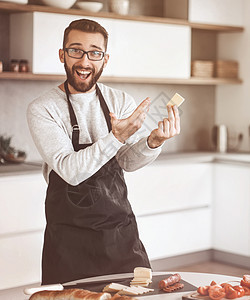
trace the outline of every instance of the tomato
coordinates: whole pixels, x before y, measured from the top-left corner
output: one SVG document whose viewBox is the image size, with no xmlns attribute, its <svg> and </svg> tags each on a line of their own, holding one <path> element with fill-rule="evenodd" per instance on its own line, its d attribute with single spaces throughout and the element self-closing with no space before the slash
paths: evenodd
<svg viewBox="0 0 250 300">
<path fill-rule="evenodd" d="M 213 286 L 218 284 L 214 281 L 213 280 L 210 284 L 210 286 Z"/>
<path fill-rule="evenodd" d="M 225 292 L 227 288 L 228 287 L 232 287 L 232 285 L 228 283 L 221 283 L 223 284 L 219 284 L 224 288 L 225 288 Z"/>
<path fill-rule="evenodd" d="M 229 299 L 234 299 L 238 297 L 238 291 L 236 290 L 231 286 L 226 286 L 225 290 L 226 292 L 226 298 Z"/>
<path fill-rule="evenodd" d="M 198 288 L 197 291 L 200 295 L 204 296 L 208 296 L 209 294 L 209 288 L 211 287 L 207 286 L 202 286 Z"/>
<path fill-rule="evenodd" d="M 237 291 L 238 295 L 238 297 L 241 297 L 245 295 L 245 291 L 243 287 L 241 286 L 233 286 L 233 288 Z"/>
<path fill-rule="evenodd" d="M 225 291 L 225 289 L 219 285 L 212 285 L 211 287 L 210 285 L 209 292 L 209 297 L 213 300 L 218 300 L 224 298 L 226 294 Z"/>
<path fill-rule="evenodd" d="M 244 292 L 245 290 L 245 295 L 250 295 L 250 288 L 243 286 Z"/>
</svg>

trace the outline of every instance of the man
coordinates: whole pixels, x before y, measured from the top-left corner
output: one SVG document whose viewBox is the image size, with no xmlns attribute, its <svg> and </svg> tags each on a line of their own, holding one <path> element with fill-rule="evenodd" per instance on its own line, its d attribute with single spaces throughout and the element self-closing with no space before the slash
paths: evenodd
<svg viewBox="0 0 250 300">
<path fill-rule="evenodd" d="M 110 56 L 106 53 L 108 34 L 104 28 L 94 21 L 83 19 L 72 22 L 64 33 L 63 49 L 59 50 L 60 61 L 64 64 L 67 76 L 67 81 L 29 104 L 27 115 L 30 130 L 36 145 L 45 163 L 43 171 L 48 184 L 45 206 L 47 224 L 45 232 L 42 265 L 42 284 L 60 283 L 87 277 L 115 273 L 132 272 L 135 266 L 151 267 L 146 252 L 139 238 L 136 221 L 127 197 L 127 190 L 122 170 L 133 171 L 153 161 L 160 154 L 160 146 L 168 139 L 180 132 L 180 121 L 177 107 L 168 107 L 168 118 L 164 119 L 148 136 L 144 136 L 141 128 L 150 104 L 150 99 L 146 98 L 136 109 L 135 101 L 127 94 L 97 82 Z"/>
</svg>

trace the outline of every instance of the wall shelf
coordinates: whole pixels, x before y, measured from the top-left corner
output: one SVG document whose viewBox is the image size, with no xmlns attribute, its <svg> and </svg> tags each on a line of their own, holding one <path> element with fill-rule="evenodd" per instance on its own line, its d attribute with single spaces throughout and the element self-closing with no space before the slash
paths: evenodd
<svg viewBox="0 0 250 300">
<path fill-rule="evenodd" d="M 169 24 L 178 25 L 183 25 L 188 26 L 194 29 L 209 30 L 220 32 L 241 32 L 244 30 L 243 27 L 237 26 L 226 26 L 218 25 L 204 24 L 188 22 L 187 20 L 166 18 L 160 17 L 125 15 L 120 15 L 108 12 L 104 12 L 94 13 L 88 12 L 78 9 L 63 9 L 46 6 L 38 5 L 28 5 L 4 2 L 0 2 L 0 12 L 12 13 L 25 12 L 42 12 L 62 14 L 78 15 L 94 17 L 107 18 L 126 20 L 130 20 L 144 22 L 152 22 Z"/>
<path fill-rule="evenodd" d="M 145 84 L 172 84 L 195 85 L 214 85 L 241 84 L 242 80 L 237 78 L 233 79 L 229 78 L 207 78 L 193 77 L 185 79 L 173 78 L 154 78 L 122 77 L 102 76 L 99 81 L 105 83 L 110 82 L 114 83 Z M 46 74 L 20 73 L 10 72 L 2 72 L 0 75 L 0 79 L 21 80 L 44 81 L 63 81 L 67 78 L 64 75 Z"/>
</svg>

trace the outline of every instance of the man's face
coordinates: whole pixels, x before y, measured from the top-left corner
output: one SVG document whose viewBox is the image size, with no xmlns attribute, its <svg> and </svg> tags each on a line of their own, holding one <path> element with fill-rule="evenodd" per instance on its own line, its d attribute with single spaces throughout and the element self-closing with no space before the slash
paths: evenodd
<svg viewBox="0 0 250 300">
<path fill-rule="evenodd" d="M 70 57 L 67 52 L 60 48 L 59 53 L 61 62 L 64 63 L 65 70 L 67 75 L 68 82 L 71 87 L 70 90 L 71 93 L 83 93 L 93 91 L 95 88 L 95 84 L 101 75 L 108 61 L 108 55 L 106 54 L 103 59 L 99 61 L 95 61 L 89 60 L 86 54 L 80 59 Z M 70 31 L 66 45 L 66 48 L 70 48 L 79 49 L 86 51 L 101 51 L 105 52 L 104 41 L 104 37 L 99 33 L 90 33 L 84 32 L 77 30 Z"/>
</svg>

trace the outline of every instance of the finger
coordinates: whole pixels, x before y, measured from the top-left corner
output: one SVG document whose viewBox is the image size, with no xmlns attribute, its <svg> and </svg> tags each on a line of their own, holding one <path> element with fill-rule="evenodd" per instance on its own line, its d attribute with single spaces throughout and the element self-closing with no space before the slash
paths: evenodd
<svg viewBox="0 0 250 300">
<path fill-rule="evenodd" d="M 174 107 L 175 123 L 175 126 L 177 134 L 181 133 L 180 132 L 180 118 L 178 109 L 176 105 Z"/>
<path fill-rule="evenodd" d="M 111 124 L 115 124 L 117 121 L 116 115 L 114 113 L 110 112 L 109 114 L 111 119 Z"/>
<path fill-rule="evenodd" d="M 141 103 L 136 109 L 130 117 L 133 120 L 137 119 L 140 115 L 148 111 L 149 110 L 150 102 L 150 98 L 148 97 L 143 101 Z"/>
<path fill-rule="evenodd" d="M 170 122 L 174 122 L 175 120 L 174 112 L 173 111 L 173 107 L 169 105 L 167 107 L 168 114 L 168 118 Z"/>
<path fill-rule="evenodd" d="M 163 134 L 164 132 L 164 126 L 163 121 L 159 121 L 158 124 L 158 128 Z"/>
<path fill-rule="evenodd" d="M 169 135 L 170 127 L 170 123 L 168 119 L 166 118 L 163 119 L 164 130 L 164 134 L 168 137 Z"/>
</svg>

